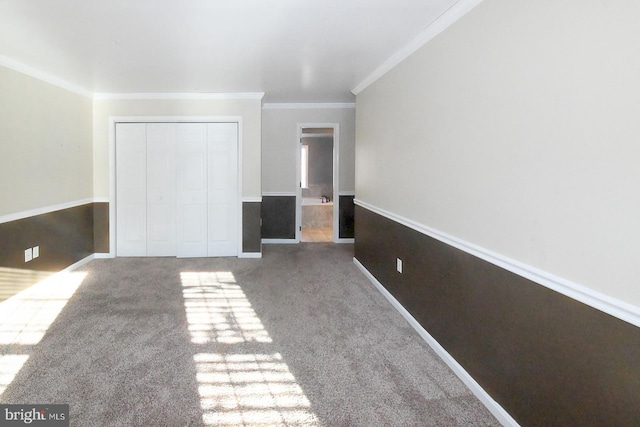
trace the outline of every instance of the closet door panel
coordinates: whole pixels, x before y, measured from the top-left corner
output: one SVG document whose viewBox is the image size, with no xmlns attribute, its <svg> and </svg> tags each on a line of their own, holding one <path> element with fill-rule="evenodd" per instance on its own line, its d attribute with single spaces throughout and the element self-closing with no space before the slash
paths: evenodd
<svg viewBox="0 0 640 427">
<path fill-rule="evenodd" d="M 177 167 L 176 174 L 177 196 L 177 222 L 178 226 L 177 239 L 177 257 L 207 257 L 207 164 L 206 160 L 207 152 L 206 124 L 198 123 L 177 124 L 176 139 Z"/>
<path fill-rule="evenodd" d="M 176 233 L 176 196 L 175 173 L 175 124 L 169 123 L 149 123 L 147 127 L 147 256 L 175 256 L 177 244 Z"/>
<path fill-rule="evenodd" d="M 133 246 L 144 241 L 146 237 L 146 232 L 145 227 L 146 221 L 144 207 L 142 204 L 135 204 L 132 203 L 122 206 L 120 212 L 121 238 L 120 240 L 123 245 Z M 128 251 L 125 247 L 121 247 L 120 256 L 145 256 L 143 245 L 140 244 L 140 251 L 134 250 Z"/>
<path fill-rule="evenodd" d="M 209 231 L 208 242 L 208 256 L 234 256 L 238 254 L 238 173 L 237 169 L 238 137 L 237 123 L 212 123 L 207 125 L 208 151 L 208 214 Z"/>
<path fill-rule="evenodd" d="M 146 129 L 144 124 L 130 123 L 118 123 L 116 128 L 116 256 L 147 256 L 147 212 L 146 165 L 147 161 L 146 148 Z"/>
</svg>

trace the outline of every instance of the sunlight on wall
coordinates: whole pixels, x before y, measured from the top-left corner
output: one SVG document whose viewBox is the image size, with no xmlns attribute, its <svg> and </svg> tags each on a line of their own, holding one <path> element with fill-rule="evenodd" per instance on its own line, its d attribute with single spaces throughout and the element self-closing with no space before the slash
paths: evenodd
<svg viewBox="0 0 640 427">
<path fill-rule="evenodd" d="M 0 302 L 0 345 L 10 346 L 15 345 L 25 346 L 38 344 L 82 282 L 87 273 L 79 272 L 66 272 L 53 275 L 4 301 Z M 0 396 L 6 390 L 29 357 L 29 355 L 21 354 L 2 354 L 0 358 Z M 21 353 L 25 351 L 21 346 Z M 6 353 L 10 353 L 11 347 Z"/>
<path fill-rule="evenodd" d="M 320 422 L 311 410 L 311 405 L 280 353 L 273 352 L 272 340 L 231 272 L 190 272 L 181 274 L 187 319 L 193 343 L 220 348 L 220 352 L 201 352 L 194 355 L 204 425 L 210 426 L 275 426 L 290 425 L 321 426 Z M 250 343 L 252 351 L 248 352 L 245 343 Z"/>
<path fill-rule="evenodd" d="M 271 339 L 256 314 L 241 288 L 236 284 L 233 274 L 229 272 L 219 272 L 195 273 L 183 272 L 181 276 L 187 318 L 193 343 L 198 344 L 213 342 L 226 343 L 257 342 L 270 343 Z"/>
</svg>

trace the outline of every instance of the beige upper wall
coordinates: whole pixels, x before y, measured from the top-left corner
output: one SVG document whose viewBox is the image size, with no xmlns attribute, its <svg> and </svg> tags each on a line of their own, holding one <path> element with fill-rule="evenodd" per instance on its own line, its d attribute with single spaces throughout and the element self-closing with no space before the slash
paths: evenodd
<svg viewBox="0 0 640 427">
<path fill-rule="evenodd" d="M 4 67 L 0 67 L 0 215 L 11 214 L 92 198 L 92 100 Z"/>
<path fill-rule="evenodd" d="M 355 189 L 355 174 L 354 170 L 355 160 L 355 112 L 353 108 L 340 108 L 336 109 L 326 108 L 308 108 L 292 109 L 284 108 L 282 109 L 263 109 L 263 148 L 262 159 L 263 169 L 262 174 L 263 192 L 285 192 L 292 193 L 296 192 L 296 163 L 297 149 L 296 145 L 298 124 L 325 123 L 339 123 L 339 191 L 349 192 Z"/>
<path fill-rule="evenodd" d="M 640 231 L 639 162 L 640 156 L 640 2 L 633 0 L 612 2 L 575 0 L 561 1 L 487 0 L 357 96 L 356 193 L 358 199 L 626 302 L 640 306 L 640 264 L 637 260 Z"/>
<path fill-rule="evenodd" d="M 109 121 L 109 117 L 142 116 L 242 116 L 242 187 L 242 197 L 261 197 L 261 99 L 214 99 L 212 100 L 95 100 L 93 117 L 94 161 L 94 193 L 96 198 L 108 198 L 110 193 Z"/>
</svg>

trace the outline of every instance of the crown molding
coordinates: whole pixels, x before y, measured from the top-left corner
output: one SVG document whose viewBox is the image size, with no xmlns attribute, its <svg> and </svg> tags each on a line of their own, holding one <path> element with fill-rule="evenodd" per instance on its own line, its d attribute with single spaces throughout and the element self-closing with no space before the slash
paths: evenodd
<svg viewBox="0 0 640 427">
<path fill-rule="evenodd" d="M 395 67 L 420 48 L 445 30 L 480 3 L 483 0 L 460 0 L 448 9 L 434 21 L 424 30 L 403 48 L 390 57 L 354 88 L 350 91 L 355 95 L 359 94 L 389 71 Z"/>
<path fill-rule="evenodd" d="M 260 100 L 265 96 L 265 92 L 234 93 L 94 93 L 72 83 L 2 55 L 0 55 L 0 65 L 18 72 L 80 95 L 97 100 L 161 100 L 174 99 L 197 100 L 237 100 L 247 99 Z"/>
<path fill-rule="evenodd" d="M 245 99 L 260 100 L 265 96 L 264 92 L 256 92 L 254 93 L 95 93 L 92 99 L 99 100 L 241 100 Z"/>
<path fill-rule="evenodd" d="M 93 97 L 93 93 L 79 86 L 54 76 L 12 59 L 5 56 L 0 55 L 0 65 L 26 75 L 61 88 L 67 90 L 85 97 L 91 98 Z"/>
<path fill-rule="evenodd" d="M 271 109 L 354 109 L 357 105 L 354 103 L 265 103 L 262 108 L 266 110 Z"/>
</svg>

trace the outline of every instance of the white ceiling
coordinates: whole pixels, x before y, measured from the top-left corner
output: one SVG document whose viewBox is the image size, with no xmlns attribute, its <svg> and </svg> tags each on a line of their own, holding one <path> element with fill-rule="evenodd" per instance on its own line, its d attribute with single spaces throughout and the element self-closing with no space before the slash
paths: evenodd
<svg viewBox="0 0 640 427">
<path fill-rule="evenodd" d="M 265 102 L 353 102 L 354 96 L 350 91 L 395 53 L 402 49 L 458 0 L 124 0 L 0 0 L 0 55 L 76 85 L 91 93 L 232 93 L 265 92 Z"/>
</svg>

